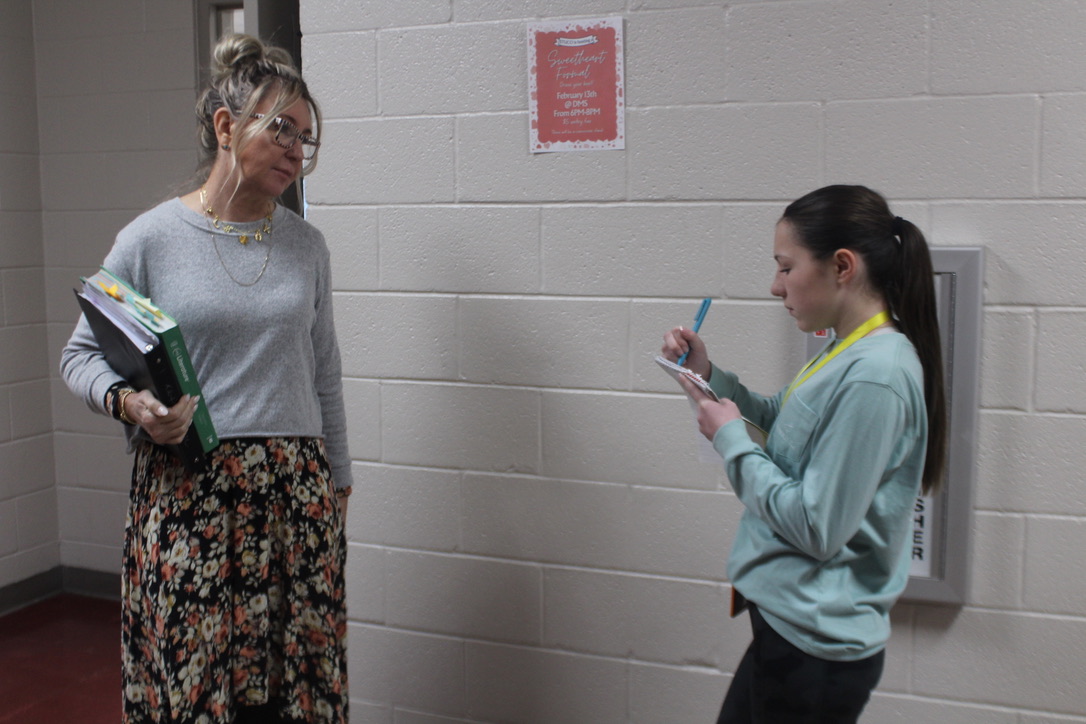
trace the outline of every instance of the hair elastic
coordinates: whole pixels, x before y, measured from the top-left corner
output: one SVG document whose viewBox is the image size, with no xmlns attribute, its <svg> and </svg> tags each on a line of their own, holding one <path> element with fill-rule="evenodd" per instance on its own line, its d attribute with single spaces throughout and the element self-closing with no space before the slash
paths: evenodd
<svg viewBox="0 0 1086 724">
<path fill-rule="evenodd" d="M 892 222 L 891 229 L 892 234 L 899 245 L 899 247 L 902 243 L 902 236 L 904 229 L 904 220 L 899 216 L 895 216 Z"/>
</svg>

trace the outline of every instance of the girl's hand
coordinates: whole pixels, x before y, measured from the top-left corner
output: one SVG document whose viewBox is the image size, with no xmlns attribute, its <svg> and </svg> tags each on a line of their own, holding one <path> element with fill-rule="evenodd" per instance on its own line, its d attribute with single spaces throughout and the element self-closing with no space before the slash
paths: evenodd
<svg viewBox="0 0 1086 724">
<path fill-rule="evenodd" d="M 684 390 L 695 402 L 697 406 L 697 420 L 701 433 L 712 442 L 716 433 L 724 424 L 742 418 L 738 406 L 730 399 L 715 401 L 699 388 L 681 375 L 679 381 Z"/>
<path fill-rule="evenodd" d="M 660 354 L 671 361 L 676 362 L 683 354 L 687 354 L 684 366 L 700 375 L 703 379 L 708 380 L 711 371 L 711 367 L 706 348 L 703 342 L 696 332 L 680 326 L 668 331 L 664 336 L 664 341 Z"/>
<path fill-rule="evenodd" d="M 124 401 L 124 410 L 128 419 L 134 421 L 143 428 L 155 443 L 163 445 L 180 443 L 184 438 L 191 423 L 199 398 L 186 395 L 171 408 L 167 408 L 164 404 L 157 400 L 148 389 L 128 395 Z"/>
</svg>

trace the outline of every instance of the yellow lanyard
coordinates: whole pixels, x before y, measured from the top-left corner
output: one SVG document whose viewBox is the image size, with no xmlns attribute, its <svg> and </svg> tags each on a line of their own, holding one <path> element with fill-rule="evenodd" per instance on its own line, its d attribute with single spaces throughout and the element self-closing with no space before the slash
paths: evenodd
<svg viewBox="0 0 1086 724">
<path fill-rule="evenodd" d="M 839 344 L 834 347 L 829 353 L 824 356 L 814 358 L 802 368 L 787 390 L 781 404 L 784 405 L 793 391 L 797 388 L 828 362 L 851 345 L 874 329 L 889 321 L 889 314 L 885 311 L 881 311 L 858 327 Z"/>
</svg>

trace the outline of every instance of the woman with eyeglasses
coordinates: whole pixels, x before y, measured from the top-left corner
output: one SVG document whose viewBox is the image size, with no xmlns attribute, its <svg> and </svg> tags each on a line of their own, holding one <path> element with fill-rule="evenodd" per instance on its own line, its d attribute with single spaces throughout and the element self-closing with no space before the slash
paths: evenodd
<svg viewBox="0 0 1086 724">
<path fill-rule="evenodd" d="M 141 215 L 120 232 L 103 265 L 178 319 L 205 399 L 185 398 L 169 409 L 148 390 L 136 390 L 108 366 L 84 317 L 63 352 L 61 370 L 66 383 L 94 410 L 122 421 L 135 459 L 123 557 L 123 706 L 125 722 L 346 722 L 348 709 L 344 578 L 346 501 L 351 488 L 339 351 L 333 324 L 329 253 L 322 234 L 276 200 L 315 165 L 320 125 L 319 108 L 287 53 L 249 36 L 233 35 L 215 48 L 211 82 L 197 103 L 203 159 L 194 189 Z M 221 441 L 198 472 L 190 472 L 164 446 L 183 439 L 197 404 L 206 404 Z"/>
<path fill-rule="evenodd" d="M 834 185 L 815 190 L 788 205 L 774 230 L 773 257 L 777 268 L 770 289 L 805 333 L 833 328 L 837 337 L 779 393 L 765 397 L 744 387 L 736 375 L 714 366 L 699 335 L 681 327 L 666 332 L 662 353 L 673 361 L 687 353 L 686 366 L 707 380 L 719 403 L 685 379 L 679 380 L 697 404 L 698 427 L 724 459 L 729 480 L 744 510 L 731 550 L 727 571 L 740 609 L 748 602 L 753 640 L 735 672 L 717 724 L 856 723 L 882 673 L 885 647 L 890 633 L 890 610 L 906 585 L 910 563 L 912 516 L 918 493 L 931 491 L 941 480 L 946 449 L 946 407 L 932 263 L 925 237 L 915 225 L 893 214 L 883 196 L 863 186 Z M 770 432 L 764 446 L 751 440 L 742 417 Z"/>
</svg>

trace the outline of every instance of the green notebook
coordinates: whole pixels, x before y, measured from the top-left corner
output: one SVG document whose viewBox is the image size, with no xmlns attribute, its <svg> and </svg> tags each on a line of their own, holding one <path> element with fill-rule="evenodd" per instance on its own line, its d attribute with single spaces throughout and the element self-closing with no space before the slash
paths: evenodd
<svg viewBox="0 0 1086 724">
<path fill-rule="evenodd" d="M 90 277 L 81 277 L 83 288 L 75 294 L 107 362 L 113 369 L 137 389 L 150 389 L 157 399 L 167 406 L 173 406 L 186 394 L 200 397 L 191 426 L 184 440 L 176 446 L 168 446 L 190 470 L 197 471 L 203 467 L 206 453 L 216 447 L 219 441 L 179 326 L 175 320 L 104 267 Z"/>
</svg>

